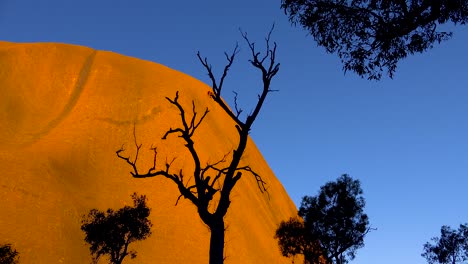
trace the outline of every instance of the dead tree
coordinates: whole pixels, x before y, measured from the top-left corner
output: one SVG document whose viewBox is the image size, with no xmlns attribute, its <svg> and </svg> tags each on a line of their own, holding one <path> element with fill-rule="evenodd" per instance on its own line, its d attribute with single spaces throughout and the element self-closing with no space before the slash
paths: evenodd
<svg viewBox="0 0 468 264">
<path fill-rule="evenodd" d="M 131 159 L 122 155 L 123 148 L 119 149 L 116 153 L 119 158 L 125 160 L 132 168 L 131 175 L 135 178 L 144 178 L 162 176 L 170 180 L 177 185 L 180 195 L 177 201 L 182 197 L 189 200 L 196 206 L 200 218 L 209 228 L 211 232 L 209 258 L 209 264 L 220 264 L 224 262 L 225 225 L 224 218 L 231 204 L 230 196 L 231 192 L 244 173 L 250 173 L 256 180 L 258 187 L 262 193 L 267 191 L 266 184 L 260 175 L 247 165 L 241 165 L 240 162 L 246 148 L 250 130 L 260 111 L 268 94 L 273 91 L 270 87 L 271 81 L 279 70 L 279 63 L 275 63 L 277 43 L 270 44 L 270 38 L 273 28 L 266 37 L 266 50 L 264 54 L 257 51 L 254 43 L 249 41 L 246 33 L 241 32 L 243 38 L 249 47 L 252 57 L 249 61 L 253 67 L 259 70 L 262 76 L 263 86 L 257 102 L 251 113 L 246 116 L 245 120 L 240 119 L 242 110 L 238 107 L 236 94 L 234 101 L 235 106 L 233 110 L 222 100 L 223 84 L 229 70 L 239 50 L 238 44 L 231 54 L 225 53 L 227 63 L 219 81 L 215 78 L 211 66 L 206 58 L 202 58 L 199 51 L 196 55 L 207 72 L 212 84 L 212 91 L 209 95 L 235 123 L 235 127 L 238 133 L 238 143 L 234 150 L 226 154 L 216 162 L 202 166 L 199 156 L 192 137 L 209 112 L 208 107 L 200 116 L 193 100 L 191 107 L 191 118 L 187 113 L 186 109 L 179 102 L 179 95 L 178 91 L 173 99 L 166 97 L 169 103 L 177 107 L 180 114 L 181 125 L 176 128 L 171 128 L 162 136 L 163 140 L 170 136 L 175 135 L 182 139 L 187 150 L 190 154 L 195 168 L 190 172 L 193 182 L 184 177 L 184 171 L 171 168 L 172 162 L 167 162 L 161 167 L 157 166 L 157 148 L 151 148 L 154 155 L 152 167 L 145 173 L 140 172 L 137 166 L 138 156 L 142 145 L 138 144 L 134 133 L 136 152 L 135 157 Z M 219 199 L 213 200 L 216 193 Z"/>
</svg>

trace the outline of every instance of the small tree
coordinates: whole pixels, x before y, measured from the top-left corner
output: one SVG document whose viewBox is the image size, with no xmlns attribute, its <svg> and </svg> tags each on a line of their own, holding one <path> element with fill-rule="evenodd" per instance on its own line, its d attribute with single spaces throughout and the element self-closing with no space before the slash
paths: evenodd
<svg viewBox="0 0 468 264">
<path fill-rule="evenodd" d="M 449 227 L 445 225 L 441 227 L 441 237 L 434 237 L 431 239 L 434 244 L 428 242 L 424 244 L 424 252 L 420 255 L 425 258 L 429 264 L 453 264 L 460 263 L 464 261 L 468 260 L 468 224 L 460 225 L 459 230 L 454 230 Z"/>
<path fill-rule="evenodd" d="M 298 254 L 304 254 L 305 263 L 317 264 L 321 263 L 334 264 L 343 264 L 355 258 L 356 250 L 364 246 L 364 237 L 370 230 L 368 217 L 364 212 L 365 201 L 362 195 L 362 191 L 359 180 L 353 180 L 349 175 L 343 175 L 334 182 L 329 182 L 322 186 L 318 195 L 313 197 L 309 196 L 303 197 L 299 212 L 299 216 L 305 220 L 303 226 L 300 221 L 292 219 L 287 222 L 282 222 L 279 227 L 276 233 L 276 238 L 278 238 L 281 251 L 284 256 L 292 256 Z"/>
<path fill-rule="evenodd" d="M 180 170 L 175 170 L 171 167 L 172 163 L 167 161 L 164 166 L 157 167 L 157 148 L 151 148 L 154 154 L 153 165 L 145 172 L 140 172 L 136 164 L 138 159 L 139 151 L 142 145 L 137 143 L 134 130 L 134 141 L 136 149 L 135 159 L 131 159 L 122 155 L 123 147 L 116 152 L 118 157 L 126 161 L 132 168 L 131 175 L 136 178 L 143 178 L 161 176 L 171 181 L 177 186 L 180 193 L 179 198 L 183 197 L 191 202 L 196 206 L 199 217 L 210 228 L 209 264 L 222 264 L 224 260 L 225 228 L 224 218 L 231 203 L 230 196 L 231 192 L 244 173 L 249 173 L 254 177 L 261 192 L 266 191 L 265 183 L 260 175 L 255 172 L 249 165 L 241 164 L 241 160 L 247 145 L 249 133 L 268 95 L 272 90 L 270 89 L 271 81 L 279 70 L 279 63 L 275 63 L 276 55 L 276 42 L 271 46 L 270 37 L 273 27 L 266 39 L 266 50 L 264 54 L 257 52 L 255 44 L 249 41 L 246 33 L 241 33 L 251 52 L 251 65 L 260 71 L 263 84 L 258 95 L 258 100 L 252 111 L 244 119 L 241 117 L 242 109 L 238 108 L 237 96 L 234 97 L 234 108 L 230 108 L 222 98 L 223 84 L 229 70 L 238 52 L 238 45 L 230 55 L 225 53 L 227 63 L 220 79 L 216 80 L 211 67 L 206 58 L 202 58 L 199 52 L 197 56 L 206 71 L 212 83 L 211 90 L 208 94 L 217 104 L 234 122 L 238 136 L 238 140 L 234 150 L 219 158 L 218 162 L 202 164 L 195 143 L 192 138 L 197 129 L 209 112 L 207 108 L 199 117 L 193 99 L 191 107 L 191 114 L 187 113 L 183 105 L 178 101 L 179 93 L 177 92 L 174 98 L 166 97 L 167 101 L 178 109 L 180 116 L 180 125 L 175 128 L 169 128 L 162 137 L 163 141 L 169 136 L 177 136 L 181 139 L 189 154 L 194 165 L 193 170 L 187 173 Z M 189 178 L 183 177 L 188 174 Z"/>
<path fill-rule="evenodd" d="M 20 254 L 15 250 L 17 249 L 12 248 L 11 244 L 2 244 L 4 245 L 0 245 L 0 264 L 15 264 L 19 263 L 19 258 L 18 254 Z"/>
<path fill-rule="evenodd" d="M 336 53 L 342 61 L 344 70 L 352 70 L 362 77 L 370 79 L 380 79 L 383 69 L 387 69 L 388 76 L 392 77 L 396 69 L 398 61 L 405 58 L 408 54 L 422 53 L 433 47 L 433 43 L 439 43 L 450 38 L 452 33 L 438 30 L 442 24 L 449 22 L 456 24 L 464 24 L 468 22 L 468 1 L 451 0 L 315 0 L 282 0 L 281 6 L 293 24 L 299 24 L 310 33 L 319 46 L 323 46 L 328 53 Z"/>
<path fill-rule="evenodd" d="M 96 209 L 92 209 L 89 214 L 83 216 L 81 229 L 86 233 L 85 241 L 90 245 L 90 250 L 93 257 L 93 263 L 97 263 L 99 259 L 102 255 L 109 255 L 110 263 L 115 264 L 121 264 L 124 258 L 129 254 L 133 260 L 136 256 L 136 252 L 128 249 L 130 243 L 137 241 L 146 239 L 151 233 L 150 229 L 152 225 L 149 219 L 150 210 L 146 204 L 146 196 L 142 195 L 138 196 L 135 192 L 132 196 L 134 207 L 126 206 L 116 211 L 108 208 L 106 212 L 102 212 Z"/>
<path fill-rule="evenodd" d="M 306 231 L 303 220 L 302 219 L 296 218 L 291 218 L 287 221 L 284 221 L 280 223 L 279 227 L 276 232 L 275 237 L 278 241 L 282 255 L 288 257 L 293 257 L 300 254 L 304 255 L 304 264 L 312 264 L 323 263 L 322 253 L 320 249 L 320 244 L 316 238 L 311 237 L 311 233 Z"/>
</svg>

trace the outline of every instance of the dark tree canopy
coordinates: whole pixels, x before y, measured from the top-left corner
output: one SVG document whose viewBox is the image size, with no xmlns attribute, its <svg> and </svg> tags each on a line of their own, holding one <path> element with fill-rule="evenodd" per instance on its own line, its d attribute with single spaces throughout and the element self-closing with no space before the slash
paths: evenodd
<svg viewBox="0 0 468 264">
<path fill-rule="evenodd" d="M 134 207 L 126 206 L 116 211 L 108 209 L 105 213 L 93 208 L 88 214 L 83 216 L 81 229 L 86 233 L 85 241 L 90 245 L 90 250 L 93 257 L 93 261 L 97 262 L 102 255 L 109 255 L 110 263 L 117 264 L 121 264 L 124 258 L 129 254 L 132 258 L 136 258 L 136 252 L 128 249 L 129 244 L 133 242 L 146 239 L 151 233 L 150 229 L 152 225 L 149 219 L 150 210 L 146 204 L 146 196 L 142 195 L 138 196 L 135 192 L 132 196 Z"/>
<path fill-rule="evenodd" d="M 349 70 L 369 79 L 380 79 L 385 68 L 389 77 L 393 77 L 398 61 L 413 53 L 421 53 L 433 47 L 434 43 L 439 43 L 450 38 L 453 33 L 440 31 L 440 25 L 450 22 L 457 24 L 465 24 L 468 20 L 468 1 L 464 0 L 282 0 L 282 7 L 293 24 L 299 24 L 310 33 L 319 46 L 323 46 L 328 53 L 336 53 L 342 61 L 345 72 Z"/>
<path fill-rule="evenodd" d="M 19 263 L 19 259 L 18 252 L 15 250 L 17 249 L 12 248 L 11 244 L 2 244 L 4 245 L 0 245 L 0 264 L 15 264 Z"/>
<path fill-rule="evenodd" d="M 370 230 L 368 217 L 364 212 L 365 201 L 362 195 L 362 191 L 359 180 L 354 180 L 349 176 L 345 174 L 340 177 L 335 181 L 326 183 L 320 190 L 318 196 L 304 196 L 299 210 L 299 214 L 304 220 L 303 224 L 298 220 L 291 219 L 287 222 L 282 222 L 276 234 L 283 255 L 288 256 L 299 254 L 303 254 L 305 259 L 305 263 L 317 263 L 343 264 L 355 258 L 356 250 L 364 246 L 364 237 Z"/>
<path fill-rule="evenodd" d="M 313 238 L 311 233 L 306 231 L 304 223 L 301 219 L 297 218 L 291 218 L 287 221 L 281 222 L 276 232 L 275 237 L 278 241 L 282 255 L 288 257 L 293 257 L 300 254 L 304 255 L 304 264 L 312 264 L 319 263 L 322 255 L 317 239 Z"/>
<path fill-rule="evenodd" d="M 425 258 L 429 264 L 437 264 L 435 263 L 446 264 L 451 264 L 462 263 L 462 261 L 468 260 L 468 224 L 463 224 L 465 225 L 460 225 L 459 229 L 455 230 L 445 225 L 441 227 L 441 237 L 434 237 L 431 239 L 434 244 L 428 242 L 424 244 L 424 252 L 420 255 Z"/>
</svg>

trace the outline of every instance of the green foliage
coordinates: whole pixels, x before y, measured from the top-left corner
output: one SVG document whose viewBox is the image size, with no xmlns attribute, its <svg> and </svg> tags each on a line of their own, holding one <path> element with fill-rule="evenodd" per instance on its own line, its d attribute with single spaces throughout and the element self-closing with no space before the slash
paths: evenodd
<svg viewBox="0 0 468 264">
<path fill-rule="evenodd" d="M 136 241 L 146 239 L 151 233 L 150 229 L 152 225 L 149 219 L 150 210 L 146 204 L 146 195 L 138 196 L 135 192 L 132 196 L 134 207 L 126 206 L 116 211 L 108 209 L 105 213 L 93 208 L 88 214 L 83 216 L 81 229 L 86 233 L 85 241 L 90 245 L 90 251 L 93 256 L 93 260 L 96 264 L 101 255 L 109 255 L 110 262 L 114 264 L 121 264 L 124 258 L 128 255 L 132 258 L 136 258 L 136 252 L 128 250 L 129 244 Z"/>
<path fill-rule="evenodd" d="M 424 244 L 424 252 L 420 255 L 426 259 L 428 263 L 432 264 L 441 263 L 439 264 L 451 263 L 453 264 L 468 260 L 468 224 L 460 225 L 459 230 L 454 230 L 449 227 L 445 225 L 441 227 L 441 237 L 435 237 L 431 239 L 435 244 L 432 244 L 428 242 Z"/>
<path fill-rule="evenodd" d="M 340 264 L 346 263 L 355 258 L 356 250 L 364 246 L 364 237 L 370 230 L 368 217 L 364 212 L 365 201 L 362 195 L 362 191 L 359 180 L 353 180 L 349 175 L 343 175 L 334 182 L 329 182 L 322 186 L 318 195 L 313 197 L 309 196 L 304 196 L 299 210 L 299 214 L 304 220 L 303 224 L 298 220 L 291 219 L 287 222 L 282 222 L 277 230 L 276 237 L 279 241 L 280 248 L 284 256 L 291 256 L 303 253 L 306 263 L 321 263 L 319 258 L 323 258 L 327 263 Z"/>
<path fill-rule="evenodd" d="M 20 254 L 13 248 L 12 248 L 11 244 L 3 244 L 5 245 L 0 245 L 0 264 L 15 264 L 19 263 L 19 258 L 18 254 Z"/>
<path fill-rule="evenodd" d="M 453 33 L 436 30 L 443 24 L 450 22 L 457 24 L 464 24 L 468 22 L 468 0 L 440 0 L 436 1 L 426 0 L 282 0 L 281 6 L 293 24 L 299 24 L 310 33 L 319 46 L 323 46 L 328 53 L 337 53 L 342 62 L 345 72 L 349 70 L 369 79 L 380 79 L 383 70 L 387 68 L 387 74 L 392 78 L 396 69 L 398 61 L 410 54 L 421 53 L 433 47 L 434 43 L 450 39 Z"/>
</svg>

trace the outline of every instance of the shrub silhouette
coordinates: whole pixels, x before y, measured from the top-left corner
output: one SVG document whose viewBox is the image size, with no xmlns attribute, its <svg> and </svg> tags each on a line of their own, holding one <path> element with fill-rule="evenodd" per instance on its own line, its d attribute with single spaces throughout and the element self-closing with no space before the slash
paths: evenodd
<svg viewBox="0 0 468 264">
<path fill-rule="evenodd" d="M 83 216 L 81 229 L 86 233 L 85 241 L 90 245 L 91 254 L 93 257 L 93 263 L 96 263 L 102 255 L 109 255 L 110 263 L 115 264 L 121 264 L 124 258 L 129 255 L 132 259 L 136 257 L 136 252 L 128 249 L 129 244 L 135 241 L 146 239 L 151 233 L 150 229 L 152 225 L 149 219 L 150 210 L 146 204 L 146 196 L 143 195 L 139 196 L 135 193 L 131 196 L 134 203 L 134 207 L 126 206 L 116 211 L 108 208 L 106 212 L 102 212 L 96 209 L 92 209 L 88 214 Z"/>
<path fill-rule="evenodd" d="M 2 244 L 4 245 L 0 245 L 0 264 L 15 264 L 19 263 L 19 258 L 18 254 L 20 254 L 13 248 L 12 248 L 11 244 Z"/>
</svg>

